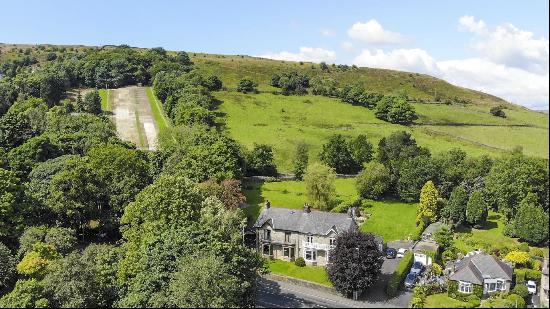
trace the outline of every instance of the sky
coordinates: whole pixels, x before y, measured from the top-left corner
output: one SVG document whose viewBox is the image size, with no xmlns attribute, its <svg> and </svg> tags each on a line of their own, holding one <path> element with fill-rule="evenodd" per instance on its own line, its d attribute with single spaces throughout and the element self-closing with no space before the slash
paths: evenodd
<svg viewBox="0 0 550 309">
<path fill-rule="evenodd" d="M 539 0 L 521 1 L 490 0 L 478 1 L 398 1 L 394 0 L 378 1 L 286 1 L 165 1 L 110 1 L 38 0 L 16 1 L 0 0 L 0 43 L 15 43 L 83 44 L 87 45 L 126 44 L 138 47 L 162 47 L 166 49 L 225 54 L 242 54 L 277 59 L 334 63 L 402 70 L 429 74 L 446 80 L 454 84 L 486 92 L 533 109 L 548 109 L 549 95 L 549 30 L 548 1 Z"/>
</svg>

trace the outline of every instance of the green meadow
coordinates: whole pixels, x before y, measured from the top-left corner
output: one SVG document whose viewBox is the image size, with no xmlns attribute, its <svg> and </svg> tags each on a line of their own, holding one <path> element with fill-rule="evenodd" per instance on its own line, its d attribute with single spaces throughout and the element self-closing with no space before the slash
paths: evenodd
<svg viewBox="0 0 550 309">
<path fill-rule="evenodd" d="M 311 95 L 299 96 L 286 96 L 269 93 L 249 94 L 222 91 L 215 93 L 216 98 L 223 102 L 218 108 L 225 116 L 225 125 L 232 136 L 250 149 L 254 143 L 265 143 L 273 146 L 275 161 L 280 171 L 292 171 L 295 146 L 298 141 L 303 141 L 310 146 L 310 161 L 315 161 L 322 146 L 332 134 L 342 134 L 346 136 L 355 136 L 365 133 L 375 146 L 380 139 L 396 131 L 402 130 L 409 131 L 421 146 L 428 147 L 434 154 L 457 147 L 463 148 L 469 155 L 500 155 L 520 146 L 527 155 L 548 158 L 548 132 L 547 115 L 529 111 L 517 110 L 506 110 L 511 115 L 507 118 L 498 118 L 488 114 L 488 109 L 475 106 L 427 104 L 414 104 L 420 117 L 414 126 L 405 126 L 387 123 L 376 118 L 373 111 L 366 108 L 344 103 L 337 99 Z"/>
</svg>

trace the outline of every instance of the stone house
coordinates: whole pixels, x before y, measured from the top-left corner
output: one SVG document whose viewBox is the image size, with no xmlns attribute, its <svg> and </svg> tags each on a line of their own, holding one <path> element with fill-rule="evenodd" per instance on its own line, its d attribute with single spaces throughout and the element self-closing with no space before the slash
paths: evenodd
<svg viewBox="0 0 550 309">
<path fill-rule="evenodd" d="M 330 261 L 330 252 L 334 247 L 335 239 L 339 233 L 357 228 L 353 211 L 346 214 L 312 210 L 309 205 L 305 205 L 303 210 L 280 208 L 272 208 L 267 200 L 264 209 L 255 223 L 257 250 L 265 256 L 288 261 L 292 261 L 302 256 L 308 265 L 326 266 Z"/>
</svg>

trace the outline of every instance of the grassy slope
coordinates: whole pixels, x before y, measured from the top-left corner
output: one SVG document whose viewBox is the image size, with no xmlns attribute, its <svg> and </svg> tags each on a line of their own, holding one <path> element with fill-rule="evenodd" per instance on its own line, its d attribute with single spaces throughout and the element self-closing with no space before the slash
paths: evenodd
<svg viewBox="0 0 550 309">
<path fill-rule="evenodd" d="M 166 131 L 171 125 L 170 121 L 167 116 L 165 116 L 162 106 L 154 94 L 151 87 L 146 87 L 146 91 L 150 104 L 152 111 L 153 116 L 157 125 L 159 129 L 159 134 Z"/>
<path fill-rule="evenodd" d="M 471 100 L 480 105 L 486 105 L 507 104 L 502 99 L 486 94 L 452 85 L 442 80 L 427 75 L 391 70 L 368 68 L 351 69 L 344 71 L 333 68 L 327 73 L 323 73 L 318 64 L 271 60 L 247 56 L 234 56 L 190 53 L 191 60 L 200 71 L 218 75 L 226 87 L 235 88 L 239 79 L 247 76 L 258 82 L 260 90 L 274 90 L 269 84 L 271 76 L 275 73 L 287 71 L 298 71 L 312 75 L 323 74 L 332 78 L 342 85 L 347 84 L 362 83 L 367 90 L 380 92 L 386 94 L 392 94 L 404 89 L 410 96 L 421 99 L 432 100 L 435 93 L 444 94 L 449 97 L 459 97 Z"/>
<path fill-rule="evenodd" d="M 420 145 L 428 147 L 435 153 L 448 150 L 455 147 L 460 147 L 472 155 L 490 154 L 495 155 L 511 150 L 517 145 L 523 146 L 525 154 L 548 158 L 548 115 L 522 110 L 507 111 L 510 116 L 505 119 L 492 116 L 486 112 L 486 108 L 456 105 L 414 104 L 420 116 L 418 124 L 410 127 L 391 124 L 376 119 L 372 110 L 343 103 L 336 99 L 317 96 L 284 96 L 267 93 L 253 94 L 244 94 L 223 91 L 215 93 L 216 97 L 224 103 L 218 109 L 227 115 L 225 124 L 232 135 L 247 147 L 252 147 L 253 143 L 265 143 L 273 145 L 276 164 L 282 172 L 292 170 L 294 148 L 297 141 L 303 140 L 311 147 L 310 160 L 316 160 L 321 147 L 332 134 L 340 133 L 349 136 L 366 134 L 375 145 L 381 138 L 399 130 L 405 130 L 411 132 Z M 475 124 L 475 126 L 465 125 L 459 126 L 455 124 Z M 518 127 L 518 125 L 528 125 L 532 127 Z"/>
</svg>

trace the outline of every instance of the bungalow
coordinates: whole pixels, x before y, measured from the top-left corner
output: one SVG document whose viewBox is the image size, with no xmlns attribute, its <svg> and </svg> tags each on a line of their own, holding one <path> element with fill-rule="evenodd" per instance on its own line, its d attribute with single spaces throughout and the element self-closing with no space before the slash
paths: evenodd
<svg viewBox="0 0 550 309">
<path fill-rule="evenodd" d="M 486 295 L 494 292 L 505 291 L 509 292 L 513 276 L 513 270 L 510 265 L 498 259 L 491 255 L 486 254 L 480 251 L 476 251 L 467 254 L 464 258 L 456 262 L 453 267 L 455 269 L 448 279 L 457 283 L 457 292 L 463 294 L 473 294 L 476 290 L 480 292 L 478 296 Z M 451 288 L 451 283 L 448 288 Z"/>
<path fill-rule="evenodd" d="M 334 247 L 336 236 L 340 233 L 357 228 L 353 210 L 347 214 L 325 212 L 312 210 L 310 206 L 306 204 L 303 210 L 280 208 L 271 208 L 268 200 L 263 210 L 255 224 L 257 244 L 257 250 L 265 256 L 283 260 L 292 261 L 299 257 L 303 257 L 307 264 L 323 266 L 330 262 L 330 252 Z"/>
</svg>

